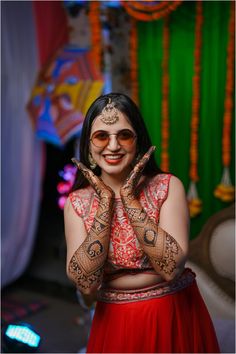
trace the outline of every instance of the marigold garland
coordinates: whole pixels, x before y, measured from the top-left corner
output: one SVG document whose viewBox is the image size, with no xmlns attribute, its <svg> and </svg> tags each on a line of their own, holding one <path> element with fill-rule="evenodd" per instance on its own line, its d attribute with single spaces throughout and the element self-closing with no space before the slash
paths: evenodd
<svg viewBox="0 0 236 354">
<path fill-rule="evenodd" d="M 94 61 L 97 66 L 99 70 L 101 70 L 102 62 L 102 36 L 101 31 L 100 10 L 100 2 L 98 1 L 90 1 L 89 6 L 89 13 L 88 15 L 90 24 L 91 32 L 91 47 Z"/>
<path fill-rule="evenodd" d="M 162 70 L 163 74 L 162 79 L 162 130 L 161 139 L 162 137 L 161 146 L 161 169 L 166 172 L 169 171 L 169 155 L 168 151 L 169 145 L 169 20 L 168 16 L 164 18 L 163 33 L 163 47 Z"/>
<path fill-rule="evenodd" d="M 202 31 L 203 18 L 203 14 L 202 1 L 198 0 L 196 3 L 196 12 L 195 35 L 194 65 L 193 87 L 192 110 L 191 126 L 190 149 L 190 177 L 191 181 L 188 193 L 188 200 L 190 212 L 190 216 L 193 217 L 197 216 L 202 210 L 202 201 L 199 199 L 196 186 L 196 182 L 199 180 L 198 171 L 198 138 L 199 118 L 200 96 L 200 82 L 201 60 Z"/>
<path fill-rule="evenodd" d="M 138 66 L 137 53 L 138 49 L 137 28 L 137 22 L 136 20 L 132 18 L 130 23 L 131 27 L 130 38 L 130 60 L 131 66 L 130 70 L 131 88 L 131 94 L 134 101 L 138 104 Z"/>
<path fill-rule="evenodd" d="M 152 1 L 148 0 L 144 1 L 133 1 L 135 0 L 129 1 L 124 0 L 120 2 L 126 10 L 129 15 L 133 17 L 137 20 L 146 21 L 150 21 L 157 20 L 168 15 L 169 13 L 173 11 L 181 4 L 183 0 L 165 1 Z"/>
<path fill-rule="evenodd" d="M 235 198 L 235 189 L 231 182 L 229 169 L 231 158 L 231 134 L 232 116 L 233 102 L 234 80 L 234 58 L 235 28 L 235 4 L 232 0 L 230 7 L 230 15 L 228 29 L 229 35 L 228 39 L 227 54 L 227 64 L 226 83 L 225 90 L 224 113 L 223 124 L 222 147 L 222 160 L 224 168 L 222 178 L 220 184 L 218 184 L 214 192 L 214 196 L 224 202 L 232 202 Z"/>
<path fill-rule="evenodd" d="M 190 217 L 195 217 L 201 212 L 202 208 L 202 201 L 198 196 L 197 187 L 196 189 L 196 184 L 194 181 L 190 181 L 190 184 L 188 192 L 188 203 L 189 207 Z"/>
</svg>

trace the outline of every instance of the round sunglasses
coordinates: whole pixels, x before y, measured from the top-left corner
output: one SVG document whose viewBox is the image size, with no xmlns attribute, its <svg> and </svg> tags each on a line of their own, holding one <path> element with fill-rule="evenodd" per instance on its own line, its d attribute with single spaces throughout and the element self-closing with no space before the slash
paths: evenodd
<svg viewBox="0 0 236 354">
<path fill-rule="evenodd" d="M 112 135 L 116 136 L 117 141 L 120 146 L 128 146 L 126 147 L 132 146 L 137 136 L 136 137 L 135 133 L 128 129 L 124 129 L 117 132 L 119 133 L 114 134 L 110 134 L 107 132 L 102 130 L 94 132 L 90 140 L 93 144 L 95 146 L 100 148 L 104 148 L 108 145 L 110 140 L 110 136 Z"/>
</svg>

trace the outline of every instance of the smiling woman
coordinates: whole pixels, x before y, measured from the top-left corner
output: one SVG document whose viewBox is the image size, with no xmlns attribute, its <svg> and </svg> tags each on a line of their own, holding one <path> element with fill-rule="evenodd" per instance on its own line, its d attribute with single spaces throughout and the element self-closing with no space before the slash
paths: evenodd
<svg viewBox="0 0 236 354">
<path fill-rule="evenodd" d="M 189 218 L 185 192 L 181 181 L 173 175 L 162 172 L 156 164 L 153 154 L 156 148 L 152 145 L 138 107 L 130 98 L 123 94 L 113 93 L 100 97 L 91 105 L 85 118 L 81 136 L 80 161 L 72 159 L 78 168 L 77 180 L 64 208 L 67 249 L 67 274 L 82 294 L 93 296 L 97 299 L 97 303 L 87 350 L 91 353 L 107 353 L 118 352 L 123 353 L 148 352 L 152 353 L 175 352 L 220 352 L 211 319 L 197 287 L 194 274 L 190 269 L 185 267 L 188 251 L 188 232 Z"/>
<path fill-rule="evenodd" d="M 132 102 L 130 98 L 125 95 L 112 93 L 114 94 L 105 95 L 100 97 L 92 104 L 87 113 L 83 126 L 83 131 L 81 136 L 80 151 L 80 161 L 87 167 L 92 168 L 97 176 L 101 176 L 101 169 L 99 165 L 94 163 L 95 161 L 91 160 L 91 156 L 89 153 L 91 150 L 92 143 L 91 139 L 93 134 L 91 133 L 95 132 L 94 126 L 97 116 L 104 117 L 104 109 L 111 100 L 115 103 L 115 109 L 113 114 L 124 115 L 125 122 L 128 126 L 128 129 L 135 133 L 135 142 L 138 147 L 136 154 L 137 161 L 142 155 L 144 155 L 151 145 L 151 141 L 148 134 L 147 130 L 140 112 L 137 106 Z M 154 176 L 162 170 L 157 166 L 153 155 L 151 155 L 150 159 L 143 172 L 145 175 Z M 89 181 L 84 176 L 82 172 L 78 170 L 73 190 L 84 187 L 89 186 Z M 107 132 L 111 126 L 113 129 L 113 125 L 102 125 Z M 120 128 L 116 128 L 122 130 L 126 127 L 120 124 Z M 113 133 L 118 133 L 115 129 Z M 91 144 L 87 144 L 89 140 Z M 100 121 L 102 123 L 101 118 Z"/>
<path fill-rule="evenodd" d="M 107 118 L 104 121 L 104 116 L 110 114 L 108 113 L 104 114 L 104 112 L 99 116 L 97 117 L 92 126 L 91 135 L 90 153 L 93 159 L 101 169 L 101 176 L 104 182 L 109 185 L 110 175 L 119 175 L 121 183 L 128 174 L 131 170 L 132 163 L 136 154 L 136 134 L 128 120 L 128 119 L 122 112 L 118 112 L 116 108 L 116 120 L 111 125 Z M 119 188 L 115 188 L 117 192 L 116 196 L 119 197 Z M 116 187 L 121 187 L 121 184 L 120 185 Z"/>
</svg>

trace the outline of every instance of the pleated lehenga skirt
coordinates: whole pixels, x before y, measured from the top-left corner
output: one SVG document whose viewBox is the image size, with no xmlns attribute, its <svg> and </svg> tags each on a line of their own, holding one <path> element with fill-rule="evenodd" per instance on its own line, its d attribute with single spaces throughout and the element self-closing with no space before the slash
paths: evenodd
<svg viewBox="0 0 236 354">
<path fill-rule="evenodd" d="M 206 306 L 199 292 L 195 279 L 190 284 L 173 292 L 160 295 L 153 293 L 148 297 L 137 300 L 132 296 L 126 301 L 116 293 L 115 301 L 111 296 L 110 301 L 98 301 L 97 303 L 87 348 L 87 353 L 220 353 L 214 328 Z"/>
</svg>

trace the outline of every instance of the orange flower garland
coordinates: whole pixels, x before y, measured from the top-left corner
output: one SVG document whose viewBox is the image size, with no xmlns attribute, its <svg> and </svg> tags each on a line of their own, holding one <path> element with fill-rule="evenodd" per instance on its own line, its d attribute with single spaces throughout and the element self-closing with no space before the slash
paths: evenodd
<svg viewBox="0 0 236 354">
<path fill-rule="evenodd" d="M 190 177 L 191 181 L 188 193 L 188 200 L 190 212 L 190 216 L 193 217 L 197 216 L 202 210 L 202 201 L 199 199 L 196 186 L 196 182 L 199 180 L 198 171 L 198 135 L 199 117 L 200 95 L 200 85 L 201 55 L 202 33 L 203 16 L 202 1 L 198 0 L 196 3 L 196 13 L 195 36 L 194 66 L 193 87 L 192 110 L 191 127 L 190 150 Z"/>
<path fill-rule="evenodd" d="M 157 20 L 168 15 L 171 11 L 173 11 L 181 4 L 183 0 L 166 1 L 156 1 L 156 2 L 151 0 L 141 1 L 136 1 L 134 0 L 130 1 L 124 0 L 120 2 L 126 10 L 129 15 L 133 17 L 137 20 L 146 21 L 150 21 Z"/>
<path fill-rule="evenodd" d="M 98 1 L 90 1 L 89 8 L 89 19 L 91 31 L 91 47 L 95 64 L 99 70 L 101 70 L 102 60 L 102 38 L 101 31 L 100 10 L 100 2 Z"/>
<path fill-rule="evenodd" d="M 161 138 L 162 136 L 161 147 L 161 169 L 166 172 L 169 171 L 169 155 L 168 151 L 169 145 L 169 67 L 168 69 L 169 63 L 169 20 L 168 16 L 164 18 L 163 35 L 163 48 L 162 69 L 163 73 L 162 80 L 162 131 Z"/>
<path fill-rule="evenodd" d="M 235 5 L 234 1 L 231 2 L 229 24 L 228 31 L 229 29 L 229 35 L 227 51 L 227 64 L 226 85 L 225 89 L 224 114 L 223 122 L 222 151 L 222 160 L 224 168 L 223 175 L 220 184 L 216 188 L 214 192 L 215 197 L 219 198 L 222 201 L 226 202 L 230 202 L 234 200 L 235 196 L 235 189 L 231 182 L 229 169 L 231 158 L 231 145 L 230 141 L 232 118 L 233 99 L 234 81 L 234 47 L 235 37 L 234 33 L 235 29 Z"/>
<path fill-rule="evenodd" d="M 131 70 L 130 74 L 131 82 L 131 94 L 134 101 L 138 104 L 138 67 L 137 52 L 138 48 L 137 29 L 137 22 L 136 20 L 132 18 L 131 21 L 131 25 L 130 44 L 130 56 Z"/>
</svg>

